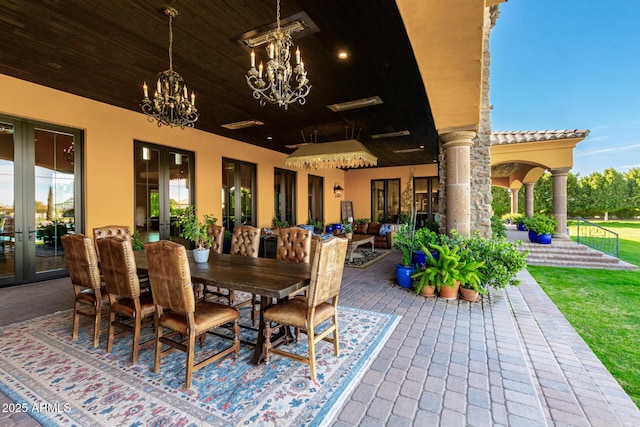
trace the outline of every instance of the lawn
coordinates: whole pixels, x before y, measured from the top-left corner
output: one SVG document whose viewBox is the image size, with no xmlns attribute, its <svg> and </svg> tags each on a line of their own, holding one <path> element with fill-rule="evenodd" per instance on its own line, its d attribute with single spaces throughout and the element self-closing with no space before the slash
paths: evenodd
<svg viewBox="0 0 640 427">
<path fill-rule="evenodd" d="M 602 362 L 640 408 L 640 272 L 577 269 L 529 266 L 528 270 Z M 635 265 L 640 265 L 640 222 L 610 222 L 602 225 L 620 234 L 620 258 Z"/>
</svg>

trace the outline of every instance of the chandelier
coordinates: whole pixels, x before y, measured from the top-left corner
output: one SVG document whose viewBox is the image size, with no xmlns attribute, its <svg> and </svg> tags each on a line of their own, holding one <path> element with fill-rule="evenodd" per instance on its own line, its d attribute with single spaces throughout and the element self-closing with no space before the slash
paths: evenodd
<svg viewBox="0 0 640 427">
<path fill-rule="evenodd" d="M 185 126 L 189 127 L 193 127 L 199 116 L 197 109 L 195 107 L 195 95 L 193 91 L 189 100 L 187 87 L 183 79 L 177 72 L 173 71 L 172 60 L 172 44 L 173 42 L 172 19 L 179 14 L 174 8 L 169 7 L 164 10 L 164 14 L 169 17 L 169 69 L 162 72 L 158 73 L 157 85 L 152 100 L 148 95 L 148 88 L 146 82 L 143 83 L 144 98 L 140 105 L 144 113 L 148 114 L 148 120 L 152 122 L 157 119 L 157 126 L 165 125 L 171 127 L 180 126 L 183 130 Z"/>
<path fill-rule="evenodd" d="M 306 102 L 306 97 L 311 88 L 301 56 L 299 46 L 295 51 L 296 65 L 293 70 L 290 63 L 291 55 L 290 50 L 292 43 L 291 33 L 293 29 L 289 27 L 283 30 L 280 25 L 280 0 L 277 0 L 277 29 L 266 35 L 267 49 L 269 60 L 266 65 L 266 71 L 261 61 L 257 70 L 254 50 L 251 51 L 251 67 L 246 75 L 247 83 L 253 91 L 253 96 L 263 106 L 268 102 L 287 109 L 289 104 L 297 102 L 304 106 Z M 266 73 L 266 82 L 262 77 Z M 291 86 L 292 76 L 294 81 Z"/>
<path fill-rule="evenodd" d="M 63 156 L 64 160 L 73 165 L 74 163 L 75 152 L 74 148 L 74 144 L 73 141 L 70 145 L 63 149 Z"/>
<path fill-rule="evenodd" d="M 354 168 L 368 167 L 377 165 L 377 157 L 372 154 L 364 145 L 355 139 L 347 140 L 312 144 L 301 146 L 294 152 L 285 159 L 285 165 L 293 168 L 309 170 L 309 169 Z"/>
</svg>

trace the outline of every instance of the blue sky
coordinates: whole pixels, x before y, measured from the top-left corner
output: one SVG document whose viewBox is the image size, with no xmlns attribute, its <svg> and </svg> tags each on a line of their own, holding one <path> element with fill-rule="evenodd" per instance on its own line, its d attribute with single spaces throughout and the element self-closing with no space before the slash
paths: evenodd
<svg viewBox="0 0 640 427">
<path fill-rule="evenodd" d="M 631 168 L 640 167 L 640 0 L 610 0 L 605 2 L 589 0 L 511 0 L 500 5 L 501 14 L 491 34 L 491 81 L 492 127 L 494 131 L 522 130 L 588 129 L 591 134 L 574 149 L 574 165 L 572 172 L 584 176 L 612 167 L 624 173 Z"/>
</svg>

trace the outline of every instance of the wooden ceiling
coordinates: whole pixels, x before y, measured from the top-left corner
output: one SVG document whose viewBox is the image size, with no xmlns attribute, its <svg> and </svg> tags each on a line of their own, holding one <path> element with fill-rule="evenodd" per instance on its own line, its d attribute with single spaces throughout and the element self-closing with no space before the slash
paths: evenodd
<svg viewBox="0 0 640 427">
<path fill-rule="evenodd" d="M 173 67 L 195 93 L 200 116 L 195 128 L 285 153 L 294 152 L 285 145 L 314 141 L 321 143 L 355 137 L 378 157 L 378 167 L 430 163 L 437 157 L 437 136 L 425 88 L 395 0 L 281 0 L 281 18 L 305 12 L 319 30 L 293 40 L 300 48 L 312 87 L 305 106 L 294 104 L 286 110 L 273 105 L 260 106 L 253 97 L 244 77 L 249 67 L 249 50 L 238 41 L 239 35 L 275 22 L 276 0 L 176 0 L 172 1 L 21 0 L 5 2 L 0 22 L 3 47 L 0 51 L 0 73 L 141 113 L 142 80 L 153 86 L 158 72 L 168 69 L 168 20 L 162 11 L 169 5 L 180 13 L 173 21 Z M 384 104 L 334 113 L 326 105 L 379 96 Z M 236 130 L 227 130 L 220 125 L 256 119 L 265 125 Z M 370 135 L 410 131 L 408 136 L 374 139 Z M 422 146 L 422 151 L 395 154 L 394 150 L 417 149 Z M 338 58 L 338 51 L 346 51 L 349 56 L 345 61 Z M 256 56 L 265 58 L 264 51 L 257 47 Z"/>
</svg>

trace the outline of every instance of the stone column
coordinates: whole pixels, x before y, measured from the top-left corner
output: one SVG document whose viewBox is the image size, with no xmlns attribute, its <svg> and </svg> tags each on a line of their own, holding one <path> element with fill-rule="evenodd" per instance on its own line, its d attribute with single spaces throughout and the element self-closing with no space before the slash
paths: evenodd
<svg viewBox="0 0 640 427">
<path fill-rule="evenodd" d="M 552 179 L 553 203 L 553 213 L 558 223 L 554 234 L 554 238 L 565 239 L 569 238 L 566 233 L 567 223 L 567 178 L 570 168 L 551 169 Z"/>
<path fill-rule="evenodd" d="M 518 188 L 514 189 L 510 189 L 511 203 L 511 213 L 514 214 L 518 213 L 519 206 L 518 205 L 518 198 L 519 190 Z"/>
<path fill-rule="evenodd" d="M 471 233 L 470 216 L 470 150 L 476 133 L 472 131 L 457 131 L 446 133 L 440 135 L 445 152 L 446 160 L 446 229 L 447 233 L 454 229 L 458 231 L 463 236 Z"/>
<path fill-rule="evenodd" d="M 528 217 L 532 217 L 534 212 L 534 183 L 525 183 L 525 215 Z"/>
</svg>

